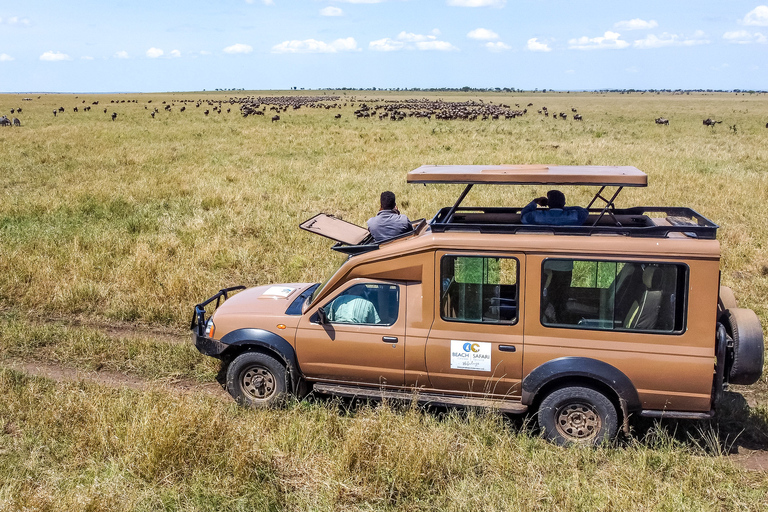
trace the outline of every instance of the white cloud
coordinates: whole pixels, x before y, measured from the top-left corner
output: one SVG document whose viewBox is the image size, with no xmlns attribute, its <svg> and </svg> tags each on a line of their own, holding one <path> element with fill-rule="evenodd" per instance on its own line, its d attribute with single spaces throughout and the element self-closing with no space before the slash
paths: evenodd
<svg viewBox="0 0 768 512">
<path fill-rule="evenodd" d="M 198 53 L 200 53 L 200 55 L 210 55 L 213 53 L 211 52 L 206 50 L 202 50 Z"/>
<path fill-rule="evenodd" d="M 376 51 L 381 51 L 385 52 L 396 51 L 404 49 L 406 45 L 404 42 L 395 40 L 388 38 L 384 38 L 382 39 L 369 42 L 369 49 Z"/>
<path fill-rule="evenodd" d="M 674 46 L 695 46 L 709 43 L 710 41 L 704 38 L 704 33 L 698 30 L 691 39 L 680 35 L 664 33 L 659 36 L 650 34 L 643 39 L 635 40 L 633 44 L 635 48 L 642 49 L 650 49 Z"/>
<path fill-rule="evenodd" d="M 432 50 L 441 51 L 454 51 L 458 49 L 449 42 L 438 40 L 439 30 L 435 29 L 431 35 L 409 33 L 404 31 L 399 33 L 396 39 L 386 38 L 370 42 L 369 49 L 376 51 L 394 51 L 406 49 L 411 50 L 419 50 L 428 51 Z"/>
<path fill-rule="evenodd" d="M 532 38 L 527 41 L 526 47 L 529 51 L 540 52 L 548 52 L 552 49 L 545 43 L 539 42 L 537 38 Z"/>
<path fill-rule="evenodd" d="M 43 61 L 66 61 L 71 60 L 71 57 L 63 53 L 59 52 L 47 51 L 38 58 Z"/>
<path fill-rule="evenodd" d="M 655 28 L 659 25 L 655 20 L 646 21 L 639 18 L 635 18 L 630 20 L 620 21 L 614 24 L 614 28 L 626 30 L 643 30 Z"/>
<path fill-rule="evenodd" d="M 22 18 L 15 16 L 7 19 L 7 24 L 12 25 L 20 25 L 29 26 L 30 24 L 30 20 L 26 18 Z"/>
<path fill-rule="evenodd" d="M 356 4 L 370 4 L 381 3 L 387 0 L 337 0 L 335 1 Z"/>
<path fill-rule="evenodd" d="M 272 53 L 334 53 L 346 51 L 358 51 L 357 43 L 353 37 L 342 39 L 338 39 L 330 43 L 325 42 L 312 39 L 285 41 L 272 47 Z"/>
<path fill-rule="evenodd" d="M 723 39 L 730 43 L 741 44 L 748 44 L 753 43 L 764 44 L 768 43 L 768 37 L 760 32 L 752 33 L 745 30 L 728 32 L 723 35 Z"/>
<path fill-rule="evenodd" d="M 445 41 L 439 41 L 424 41 L 415 43 L 418 50 L 423 50 L 428 51 L 432 50 L 439 51 L 455 51 L 459 49 L 450 43 Z"/>
<path fill-rule="evenodd" d="M 121 59 L 128 59 L 129 57 L 127 51 L 119 51 L 114 54 L 115 59 L 116 58 Z"/>
<path fill-rule="evenodd" d="M 274 0 L 262 0 L 262 3 L 265 5 L 274 5 Z M 254 2 L 254 0 L 244 0 L 249 4 L 253 4 Z"/>
<path fill-rule="evenodd" d="M 237 43 L 223 49 L 224 52 L 230 54 L 245 54 L 253 52 L 253 47 L 249 45 L 241 43 Z"/>
<path fill-rule="evenodd" d="M 507 51 L 512 49 L 512 47 L 500 41 L 495 42 L 488 42 L 484 45 L 489 51 L 494 52 L 498 52 Z"/>
<path fill-rule="evenodd" d="M 81 56 L 80 59 L 82 60 L 91 61 L 95 59 L 91 56 Z"/>
<path fill-rule="evenodd" d="M 146 51 L 146 56 L 149 58 L 157 58 L 161 57 L 164 53 L 164 51 L 163 50 L 158 48 L 152 47 Z"/>
<path fill-rule="evenodd" d="M 404 42 L 408 43 L 412 43 L 428 41 L 432 41 L 436 40 L 436 36 L 432 35 L 424 35 L 411 33 L 407 33 L 403 31 L 398 34 L 397 39 Z"/>
<path fill-rule="evenodd" d="M 748 13 L 741 22 L 745 25 L 756 26 L 768 26 L 768 6 L 764 5 L 760 5 Z"/>
<path fill-rule="evenodd" d="M 447 3 L 449 6 L 470 7 L 496 7 L 501 8 L 506 4 L 506 0 L 448 0 Z"/>
<path fill-rule="evenodd" d="M 604 49 L 622 49 L 627 47 L 631 44 L 626 41 L 620 39 L 620 34 L 612 31 L 606 31 L 603 36 L 592 38 L 585 36 L 575 39 L 569 40 L 569 48 L 581 50 Z"/>
<path fill-rule="evenodd" d="M 334 6 L 329 6 L 320 10 L 320 14 L 323 16 L 334 17 L 343 15 L 343 11 L 339 8 Z"/>
<path fill-rule="evenodd" d="M 4 53 L 0 53 L 0 62 L 7 62 L 12 61 L 15 59 L 13 57 L 9 55 Z"/>
<path fill-rule="evenodd" d="M 498 34 L 488 29 L 482 28 L 478 28 L 471 31 L 466 36 L 471 39 L 482 40 L 495 40 L 499 38 Z"/>
<path fill-rule="evenodd" d="M 169 56 L 173 58 L 177 58 L 181 57 L 181 52 L 178 50 L 172 50 L 169 54 Z"/>
</svg>

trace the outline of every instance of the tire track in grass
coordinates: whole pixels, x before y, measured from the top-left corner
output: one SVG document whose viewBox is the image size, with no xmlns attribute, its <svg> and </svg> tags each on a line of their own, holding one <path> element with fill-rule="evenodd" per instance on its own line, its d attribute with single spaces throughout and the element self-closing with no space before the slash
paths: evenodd
<svg viewBox="0 0 768 512">
<path fill-rule="evenodd" d="M 89 371 L 65 366 L 48 362 L 28 361 L 10 359 L 0 362 L 0 368 L 9 369 L 25 373 L 32 376 L 45 378 L 59 382 L 89 382 L 108 387 L 119 388 L 126 388 L 141 391 L 160 390 L 180 394 L 196 394 L 203 393 L 221 400 L 231 401 L 231 397 L 226 392 L 218 383 L 209 383 L 201 384 L 185 379 L 168 379 L 150 380 L 114 371 Z"/>
</svg>

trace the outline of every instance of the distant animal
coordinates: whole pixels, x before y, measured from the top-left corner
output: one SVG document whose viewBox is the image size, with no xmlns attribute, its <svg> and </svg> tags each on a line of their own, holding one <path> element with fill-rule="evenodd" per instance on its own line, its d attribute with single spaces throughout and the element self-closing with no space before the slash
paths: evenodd
<svg viewBox="0 0 768 512">
<path fill-rule="evenodd" d="M 20 127 L 21 125 L 20 121 L 19 119 L 14 117 L 13 120 L 13 126 L 16 127 Z"/>
<path fill-rule="evenodd" d="M 10 110 L 11 115 L 12 114 L 16 113 L 15 112 L 15 111 L 12 107 Z"/>
<path fill-rule="evenodd" d="M 115 121 L 117 117 L 117 113 L 115 112 L 113 112 L 111 116 L 112 121 Z"/>
<path fill-rule="evenodd" d="M 280 119 L 279 115 L 276 115 L 271 118 L 272 123 L 273 122 L 281 120 Z"/>
<path fill-rule="evenodd" d="M 54 117 L 58 116 L 57 115 L 57 110 L 54 109 L 53 112 Z"/>
<path fill-rule="evenodd" d="M 580 114 L 574 114 L 573 119 L 577 121 L 583 121 L 582 115 Z"/>
<path fill-rule="evenodd" d="M 153 110 L 151 113 L 151 117 L 153 118 L 155 117 L 155 113 Z"/>
<path fill-rule="evenodd" d="M 63 112 L 65 111 L 64 107 L 59 107 L 59 112 Z"/>
<path fill-rule="evenodd" d="M 766 123 L 766 128 L 768 128 L 768 123 Z"/>
<path fill-rule="evenodd" d="M 712 127 L 716 124 L 722 123 L 722 121 L 714 121 L 714 120 L 710 118 L 706 118 L 708 119 L 703 120 L 703 125 Z"/>
<path fill-rule="evenodd" d="M 16 112 L 20 114 L 21 112 L 22 114 L 22 108 L 18 108 L 17 107 Z"/>
<path fill-rule="evenodd" d="M 11 122 L 6 116 L 2 116 L 1 118 L 0 116 L 0 126 L 11 126 Z"/>
<path fill-rule="evenodd" d="M 665 118 L 660 117 L 655 119 L 655 123 L 661 125 L 669 125 L 669 120 Z"/>
<path fill-rule="evenodd" d="M 342 116 L 341 114 L 337 114 L 333 117 L 336 119 L 340 119 Z"/>
<path fill-rule="evenodd" d="M 74 107 L 73 110 L 74 112 L 78 112 L 78 107 Z"/>
<path fill-rule="evenodd" d="M 106 114 L 108 109 L 106 108 L 105 107 L 103 112 Z"/>
</svg>

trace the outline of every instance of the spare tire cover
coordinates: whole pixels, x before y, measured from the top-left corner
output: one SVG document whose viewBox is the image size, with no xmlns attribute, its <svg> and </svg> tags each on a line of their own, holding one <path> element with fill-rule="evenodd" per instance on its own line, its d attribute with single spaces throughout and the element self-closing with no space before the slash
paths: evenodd
<svg viewBox="0 0 768 512">
<path fill-rule="evenodd" d="M 728 381 L 733 384 L 742 385 L 754 384 L 762 375 L 764 354 L 764 346 L 763 333 L 760 321 L 756 314 L 751 309 L 733 308 L 725 311 L 726 328 L 733 341 L 733 351 L 725 368 L 729 368 L 728 375 Z"/>
</svg>

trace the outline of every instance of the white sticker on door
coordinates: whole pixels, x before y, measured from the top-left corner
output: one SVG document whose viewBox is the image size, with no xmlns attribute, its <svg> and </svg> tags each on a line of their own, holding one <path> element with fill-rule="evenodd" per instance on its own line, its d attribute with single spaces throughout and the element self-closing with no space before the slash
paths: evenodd
<svg viewBox="0 0 768 512">
<path fill-rule="evenodd" d="M 458 340 L 451 340 L 451 348 L 450 365 L 451 369 L 482 371 L 491 372 L 491 343 L 485 342 L 478 342 Z"/>
</svg>

